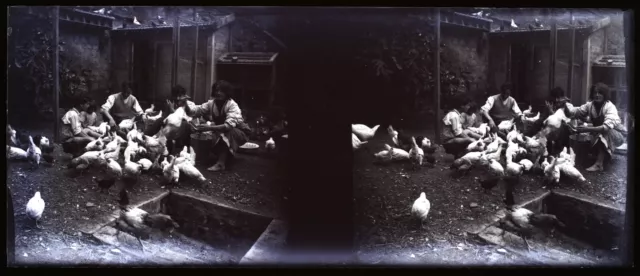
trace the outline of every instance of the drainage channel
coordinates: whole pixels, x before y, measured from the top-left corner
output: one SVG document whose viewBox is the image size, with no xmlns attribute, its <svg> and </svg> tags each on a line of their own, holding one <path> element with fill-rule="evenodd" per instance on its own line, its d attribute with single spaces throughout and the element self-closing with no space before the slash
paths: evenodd
<svg viewBox="0 0 640 276">
<path fill-rule="evenodd" d="M 620 263 L 618 250 L 624 233 L 624 210 L 609 205 L 593 198 L 569 191 L 556 190 L 544 193 L 524 202 L 520 206 L 537 213 L 553 214 L 567 226 L 554 231 L 536 234 L 533 238 L 527 239 L 532 250 L 527 252 L 524 240 L 513 233 L 503 231 L 499 226 L 498 221 L 506 215 L 503 209 L 485 220 L 483 224 L 476 225 L 468 232 L 486 242 L 501 246 L 536 263 L 543 264 L 568 265 L 615 265 Z"/>
<path fill-rule="evenodd" d="M 213 198 L 186 191 L 174 191 L 163 193 L 151 199 L 134 206 L 151 213 L 162 213 L 170 216 L 181 226 L 173 233 L 152 232 L 148 240 L 142 240 L 142 247 L 135 237 L 114 228 L 119 211 L 114 212 L 106 216 L 102 223 L 86 227 L 83 232 L 91 236 L 99 242 L 117 247 L 121 251 L 151 264 L 249 264 L 278 262 L 281 250 L 284 246 L 288 228 L 284 221 L 251 211 L 238 209 Z"/>
</svg>

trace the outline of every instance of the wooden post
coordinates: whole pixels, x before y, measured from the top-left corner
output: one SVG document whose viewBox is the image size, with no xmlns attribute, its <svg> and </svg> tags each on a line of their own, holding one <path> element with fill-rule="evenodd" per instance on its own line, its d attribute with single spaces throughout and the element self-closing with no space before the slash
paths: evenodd
<svg viewBox="0 0 640 276">
<path fill-rule="evenodd" d="M 553 89 L 555 85 L 555 69 L 556 65 L 557 43 L 557 22 L 554 12 L 550 13 L 552 24 L 551 22 L 550 39 L 550 59 L 549 82 L 549 91 Z"/>
<path fill-rule="evenodd" d="M 512 83 L 512 44 L 510 41 L 508 45 L 507 58 L 507 66 L 506 64 L 507 71 L 506 82 Z"/>
<path fill-rule="evenodd" d="M 440 96 L 441 90 L 440 65 L 440 46 L 441 42 L 440 29 L 440 9 L 436 7 L 435 26 L 435 48 L 434 46 L 435 60 L 434 72 L 435 76 L 435 118 L 435 140 L 436 144 L 440 144 L 441 122 L 441 106 L 440 102 L 441 94 Z"/>
<path fill-rule="evenodd" d="M 198 47 L 199 41 L 199 27 L 197 24 L 197 9 L 195 6 L 193 12 L 194 20 L 196 23 L 195 31 L 195 35 L 194 50 L 192 63 L 191 82 L 191 94 L 192 100 L 195 99 L 196 92 L 197 66 Z"/>
<path fill-rule="evenodd" d="M 626 198 L 625 224 L 621 246 L 621 257 L 622 263 L 632 265 L 634 258 L 633 253 L 634 236 L 633 232 L 634 228 L 634 200 L 635 196 L 634 191 L 634 185 L 635 173 L 628 173 L 628 178 L 627 183 L 631 183 L 631 185 L 627 185 Z M 634 62 L 635 52 L 634 38 L 635 34 L 634 29 L 634 11 L 630 10 L 624 12 L 623 26 L 625 37 L 625 53 L 628 88 L 627 91 L 635 91 L 634 75 L 635 66 Z M 627 160 L 630 164 L 634 164 L 635 158 L 635 143 L 630 143 L 635 140 L 635 129 L 630 134 L 627 141 L 629 154 Z M 635 109 L 634 104 L 628 104 L 628 112 L 635 118 Z M 635 97 L 634 93 L 628 93 L 629 97 L 629 103 L 633 103 Z M 634 170 L 632 166 L 630 170 Z"/>
<path fill-rule="evenodd" d="M 59 79 L 59 6 L 55 6 L 53 16 L 54 42 L 53 71 L 53 79 L 54 101 L 54 141 L 58 143 L 60 142 L 60 132 L 59 125 L 60 121 L 59 106 L 59 96 L 60 92 Z"/>
<path fill-rule="evenodd" d="M 574 62 L 575 56 L 574 58 L 575 52 L 575 40 L 576 32 L 574 23 L 574 19 L 573 12 L 570 13 L 571 18 L 570 25 L 571 30 L 570 45 L 569 60 L 568 77 L 567 92 L 567 96 L 574 98 L 573 89 Z"/>
</svg>

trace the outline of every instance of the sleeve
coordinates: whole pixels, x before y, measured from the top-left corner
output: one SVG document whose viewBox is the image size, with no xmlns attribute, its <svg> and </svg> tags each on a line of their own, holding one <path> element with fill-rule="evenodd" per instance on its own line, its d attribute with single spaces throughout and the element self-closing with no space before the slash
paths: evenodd
<svg viewBox="0 0 640 276">
<path fill-rule="evenodd" d="M 494 96 L 489 96 L 491 97 L 488 97 L 486 102 L 481 108 L 482 111 L 485 112 L 489 112 L 493 106 L 494 102 Z"/>
<path fill-rule="evenodd" d="M 568 111 L 569 111 L 567 115 L 569 118 L 573 118 L 577 117 L 580 118 L 584 118 L 588 116 L 590 108 L 591 108 L 591 102 L 587 102 L 587 103 L 582 105 L 578 107 L 574 107 L 572 104 L 568 103 L 566 104 Z"/>
<path fill-rule="evenodd" d="M 188 115 L 192 117 L 200 117 L 206 115 L 204 114 L 210 113 L 212 101 L 208 101 L 200 105 L 189 105 L 190 111 Z"/>
<path fill-rule="evenodd" d="M 462 134 L 463 130 L 461 123 L 460 116 L 452 116 L 450 119 L 452 131 L 455 136 Z"/>
<path fill-rule="evenodd" d="M 233 102 L 229 105 L 227 112 L 226 110 L 226 114 L 225 123 L 231 127 L 236 127 L 238 123 L 242 121 L 242 116 L 241 111 L 237 103 Z"/>
<path fill-rule="evenodd" d="M 113 106 L 115 102 L 115 95 L 109 95 L 105 103 L 103 104 L 101 108 L 106 111 L 108 112 Z"/>
<path fill-rule="evenodd" d="M 621 120 L 618 114 L 617 108 L 612 103 L 608 103 L 603 109 L 604 120 L 603 124 L 608 130 L 613 129 L 619 124 L 621 123 Z"/>
<path fill-rule="evenodd" d="M 77 114 L 75 114 L 68 117 L 73 134 L 73 135 L 77 135 L 81 133 L 82 129 L 81 124 L 79 120 L 79 118 Z"/>
<path fill-rule="evenodd" d="M 137 99 L 138 98 L 133 98 L 133 108 L 137 116 L 144 114 L 144 112 L 139 103 Z"/>
<path fill-rule="evenodd" d="M 513 103 L 512 107 L 512 111 L 515 112 L 513 113 L 519 116 L 523 114 L 521 110 L 518 105 L 519 104 L 515 101 L 516 100 L 512 98 Z"/>
</svg>

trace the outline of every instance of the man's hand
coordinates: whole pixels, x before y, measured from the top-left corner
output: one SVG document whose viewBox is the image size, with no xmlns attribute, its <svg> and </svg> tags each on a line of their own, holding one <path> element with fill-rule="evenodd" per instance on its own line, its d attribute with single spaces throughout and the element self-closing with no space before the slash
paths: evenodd
<svg viewBox="0 0 640 276">
<path fill-rule="evenodd" d="M 114 128 L 118 125 L 114 122 L 116 121 L 112 119 L 110 120 L 109 121 L 109 126 L 112 128 Z"/>
<path fill-rule="evenodd" d="M 553 104 L 551 102 L 547 101 L 545 101 L 546 108 L 551 112 L 553 112 Z"/>
<path fill-rule="evenodd" d="M 168 108 L 171 113 L 173 113 L 175 110 L 175 104 L 169 100 L 167 98 L 166 103 Z"/>
<path fill-rule="evenodd" d="M 494 121 L 492 120 L 491 119 L 488 123 L 488 125 L 491 129 L 492 132 L 497 132 L 497 130 L 498 130 L 496 125 Z"/>
</svg>

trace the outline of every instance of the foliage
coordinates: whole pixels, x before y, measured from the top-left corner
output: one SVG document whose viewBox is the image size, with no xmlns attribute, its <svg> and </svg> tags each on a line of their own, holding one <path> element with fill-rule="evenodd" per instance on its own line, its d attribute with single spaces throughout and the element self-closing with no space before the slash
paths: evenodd
<svg viewBox="0 0 640 276">
<path fill-rule="evenodd" d="M 379 28 L 371 29 L 360 38 L 362 52 L 356 58 L 367 70 L 371 77 L 382 80 L 393 87 L 394 93 L 403 93 L 409 107 L 409 101 L 415 102 L 414 108 L 420 108 L 424 102 L 428 102 L 435 89 L 435 78 L 433 73 L 434 61 L 434 39 L 433 26 L 426 25 L 423 18 L 415 16 L 409 16 L 397 21 L 393 19 L 393 24 Z M 441 68 L 440 72 L 441 84 L 441 92 L 445 98 L 464 89 L 465 82 L 453 72 L 448 71 L 445 65 L 452 61 L 453 57 L 443 54 L 446 46 L 441 43 L 440 50 Z"/>
<path fill-rule="evenodd" d="M 15 32 L 15 46 L 13 50 L 13 63 L 15 72 L 23 78 L 25 92 L 32 93 L 33 103 L 39 112 L 50 113 L 54 107 L 52 106 L 54 81 L 53 76 L 53 63 L 54 55 L 53 51 L 54 37 L 51 28 L 45 28 L 38 27 L 34 28 L 20 28 L 20 32 Z M 81 95 L 87 92 L 87 70 L 76 70 L 78 64 L 70 57 L 74 56 L 67 53 L 64 41 L 60 41 L 59 46 L 59 62 L 60 90 L 63 97 L 72 97 L 77 95 Z M 17 29 L 20 27 L 13 27 Z"/>
</svg>

